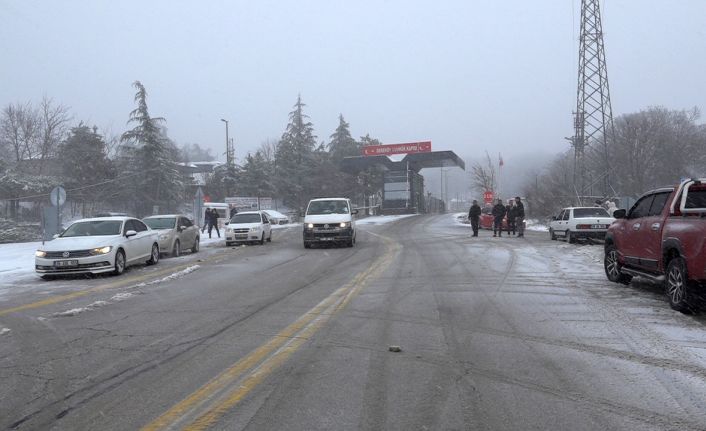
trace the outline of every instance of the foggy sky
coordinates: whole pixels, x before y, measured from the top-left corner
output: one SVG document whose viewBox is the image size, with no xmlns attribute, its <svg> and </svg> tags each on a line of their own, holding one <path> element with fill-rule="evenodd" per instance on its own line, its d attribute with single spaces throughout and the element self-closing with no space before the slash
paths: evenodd
<svg viewBox="0 0 706 431">
<path fill-rule="evenodd" d="M 502 152 L 507 164 L 517 154 L 540 151 L 555 153 L 568 148 L 563 137 L 573 134 L 571 113 L 575 105 L 580 0 L 528 0 L 428 2 L 398 1 L 62 1 L 0 0 L 0 83 L 0 104 L 39 99 L 45 94 L 70 107 L 75 118 L 122 134 L 130 110 L 134 109 L 132 81 L 139 80 L 148 88 L 150 115 L 166 117 L 170 136 L 178 143 L 199 143 L 223 158 L 225 135 L 221 118 L 229 119 L 238 159 L 265 140 L 280 138 L 297 95 L 301 94 L 320 141 L 329 139 L 342 112 L 356 138 L 367 133 L 387 143 L 432 140 L 435 150 L 453 150 L 463 156 Z M 658 105 L 679 109 L 706 106 L 706 0 L 605 0 L 603 20 L 613 110 L 616 115 Z"/>
</svg>

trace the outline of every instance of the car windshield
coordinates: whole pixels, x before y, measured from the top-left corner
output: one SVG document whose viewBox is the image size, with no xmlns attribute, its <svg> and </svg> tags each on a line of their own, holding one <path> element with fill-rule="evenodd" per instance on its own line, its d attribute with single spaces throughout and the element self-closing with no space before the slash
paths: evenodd
<svg viewBox="0 0 706 431">
<path fill-rule="evenodd" d="M 576 208 L 573 210 L 574 218 L 583 218 L 604 217 L 611 217 L 605 209 L 598 207 L 593 207 L 591 208 Z"/>
<path fill-rule="evenodd" d="M 176 218 L 172 217 L 161 217 L 159 218 L 148 218 L 143 220 L 146 225 L 153 229 L 174 229 L 176 222 Z"/>
<path fill-rule="evenodd" d="M 341 214 L 348 214 L 349 210 L 348 205 L 346 201 L 333 201 L 312 201 L 309 205 L 307 212 L 307 215 Z"/>
<path fill-rule="evenodd" d="M 101 236 L 120 235 L 121 231 L 122 221 L 111 220 L 109 221 L 93 221 L 77 222 L 68 227 L 60 236 L 65 237 L 92 236 Z"/>
<path fill-rule="evenodd" d="M 260 214 L 252 213 L 243 213 L 241 214 L 237 214 L 233 216 L 230 220 L 231 225 L 232 224 L 255 223 L 261 223 L 261 218 Z"/>
</svg>

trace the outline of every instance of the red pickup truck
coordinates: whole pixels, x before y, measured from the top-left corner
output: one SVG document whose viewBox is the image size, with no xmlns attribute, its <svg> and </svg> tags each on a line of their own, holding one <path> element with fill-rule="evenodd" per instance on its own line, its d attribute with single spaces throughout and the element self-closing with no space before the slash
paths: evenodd
<svg viewBox="0 0 706 431">
<path fill-rule="evenodd" d="M 606 233 L 604 267 L 608 280 L 628 285 L 633 277 L 638 276 L 664 285 L 671 307 L 682 312 L 693 311 L 697 297 L 703 293 L 706 282 L 706 179 L 692 179 L 684 181 L 679 186 L 656 189 L 644 194 L 629 211 L 619 210 L 614 212 L 615 220 Z"/>
</svg>

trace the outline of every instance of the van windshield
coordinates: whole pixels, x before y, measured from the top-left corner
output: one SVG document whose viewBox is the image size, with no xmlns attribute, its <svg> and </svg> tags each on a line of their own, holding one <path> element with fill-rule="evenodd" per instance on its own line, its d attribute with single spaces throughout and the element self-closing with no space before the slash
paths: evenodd
<svg viewBox="0 0 706 431">
<path fill-rule="evenodd" d="M 330 201 L 311 201 L 307 210 L 307 215 L 339 214 L 348 214 L 349 210 L 348 205 L 346 201 Z"/>
</svg>

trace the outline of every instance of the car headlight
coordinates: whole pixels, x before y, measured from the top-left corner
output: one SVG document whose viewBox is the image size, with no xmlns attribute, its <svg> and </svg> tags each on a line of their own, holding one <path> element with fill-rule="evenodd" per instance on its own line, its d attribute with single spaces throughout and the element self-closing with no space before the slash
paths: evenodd
<svg viewBox="0 0 706 431">
<path fill-rule="evenodd" d="M 340 225 L 341 229 L 342 228 L 350 227 L 350 222 L 341 222 Z"/>
<path fill-rule="evenodd" d="M 313 223 L 309 223 L 305 226 L 309 229 L 313 229 L 314 228 L 314 224 Z"/>
<path fill-rule="evenodd" d="M 38 257 L 42 258 L 46 256 L 46 251 L 40 250 L 36 250 L 35 252 L 35 256 Z"/>
<path fill-rule="evenodd" d="M 260 230 L 260 226 L 250 227 L 250 232 L 256 232 Z"/>
<path fill-rule="evenodd" d="M 109 253 L 112 249 L 112 247 L 110 246 L 104 246 L 106 247 L 96 248 L 92 249 L 90 253 L 92 255 L 100 255 Z"/>
</svg>

